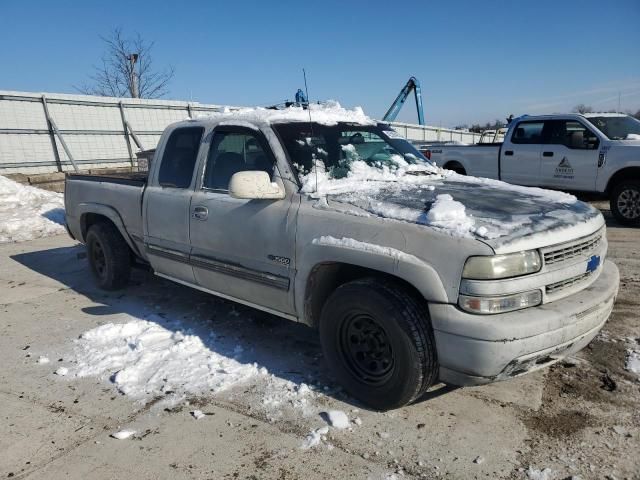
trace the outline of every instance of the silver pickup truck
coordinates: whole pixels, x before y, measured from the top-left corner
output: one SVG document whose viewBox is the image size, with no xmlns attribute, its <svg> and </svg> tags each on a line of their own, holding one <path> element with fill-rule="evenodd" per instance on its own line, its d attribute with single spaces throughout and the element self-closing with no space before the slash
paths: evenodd
<svg viewBox="0 0 640 480">
<path fill-rule="evenodd" d="M 89 264 L 98 285 L 109 290 L 126 286 L 133 261 L 147 263 L 157 276 L 318 328 L 326 361 L 350 395 L 377 409 L 390 409 L 412 402 L 438 381 L 456 385 L 477 385 L 513 377 L 550 364 L 585 347 L 609 318 L 620 280 L 616 265 L 606 260 L 607 240 L 603 218 L 597 210 L 567 194 L 459 175 L 430 164 L 411 144 L 386 125 L 368 119 L 361 111 L 314 105 L 312 109 L 248 110 L 179 122 L 168 127 L 162 135 L 148 173 L 117 177 L 68 174 L 65 193 L 67 227 L 71 236 L 87 245 Z"/>
</svg>

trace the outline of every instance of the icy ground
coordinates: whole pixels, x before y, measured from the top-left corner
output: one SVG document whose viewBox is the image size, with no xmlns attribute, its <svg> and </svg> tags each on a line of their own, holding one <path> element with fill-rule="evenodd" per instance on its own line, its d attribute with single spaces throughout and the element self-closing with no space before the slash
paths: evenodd
<svg viewBox="0 0 640 480">
<path fill-rule="evenodd" d="M 0 243 L 25 241 L 47 236 L 64 233 L 64 202 L 62 194 L 47 191 L 17 183 L 3 176 L 0 176 Z"/>
</svg>

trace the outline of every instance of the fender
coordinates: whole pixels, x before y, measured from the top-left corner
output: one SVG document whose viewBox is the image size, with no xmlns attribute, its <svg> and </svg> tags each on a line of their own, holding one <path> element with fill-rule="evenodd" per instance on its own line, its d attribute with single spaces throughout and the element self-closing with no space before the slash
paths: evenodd
<svg viewBox="0 0 640 480">
<path fill-rule="evenodd" d="M 300 256 L 297 260 L 297 264 L 301 267 L 296 274 L 294 288 L 295 302 L 300 320 L 307 324 L 311 319 L 306 319 L 304 309 L 307 283 L 314 270 L 320 265 L 327 264 L 342 264 L 364 268 L 391 275 L 405 281 L 413 286 L 427 301 L 437 303 L 451 303 L 439 276 L 434 268 L 422 260 L 409 254 L 400 254 L 396 255 L 375 251 L 353 248 L 348 246 L 317 243 L 309 243 L 299 250 Z"/>
<path fill-rule="evenodd" d="M 116 227 L 129 246 L 135 254 L 143 258 L 144 258 L 131 238 L 127 231 L 120 215 L 114 208 L 107 205 L 90 202 L 77 204 L 77 212 L 80 219 L 81 231 L 84 231 L 84 217 L 87 213 L 101 215 L 109 219 Z M 84 235 L 83 233 L 82 238 L 83 243 L 85 240 Z"/>
</svg>

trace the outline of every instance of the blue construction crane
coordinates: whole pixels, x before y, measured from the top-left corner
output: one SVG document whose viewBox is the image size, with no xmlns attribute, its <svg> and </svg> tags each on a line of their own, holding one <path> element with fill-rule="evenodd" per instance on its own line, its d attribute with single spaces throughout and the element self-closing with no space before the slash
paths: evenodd
<svg viewBox="0 0 640 480">
<path fill-rule="evenodd" d="M 399 112 L 412 91 L 414 92 L 418 118 L 418 123 L 421 125 L 425 125 L 421 89 L 420 82 L 415 77 L 411 77 L 402 89 L 381 121 L 389 122 L 393 122 L 396 118 Z"/>
</svg>

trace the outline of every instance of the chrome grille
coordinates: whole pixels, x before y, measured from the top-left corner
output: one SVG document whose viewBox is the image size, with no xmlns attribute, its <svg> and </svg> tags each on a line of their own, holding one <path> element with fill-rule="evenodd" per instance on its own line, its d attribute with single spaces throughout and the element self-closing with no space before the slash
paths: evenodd
<svg viewBox="0 0 640 480">
<path fill-rule="evenodd" d="M 586 272 L 586 273 L 575 276 L 561 281 L 550 284 L 545 287 L 547 294 L 552 294 L 564 289 L 575 285 L 587 280 L 594 272 Z"/>
<path fill-rule="evenodd" d="M 571 245 L 544 252 L 544 260 L 546 265 L 562 262 L 578 256 L 585 255 L 598 248 L 602 240 L 603 232 L 599 231 L 593 236 L 584 241 Z"/>
</svg>

